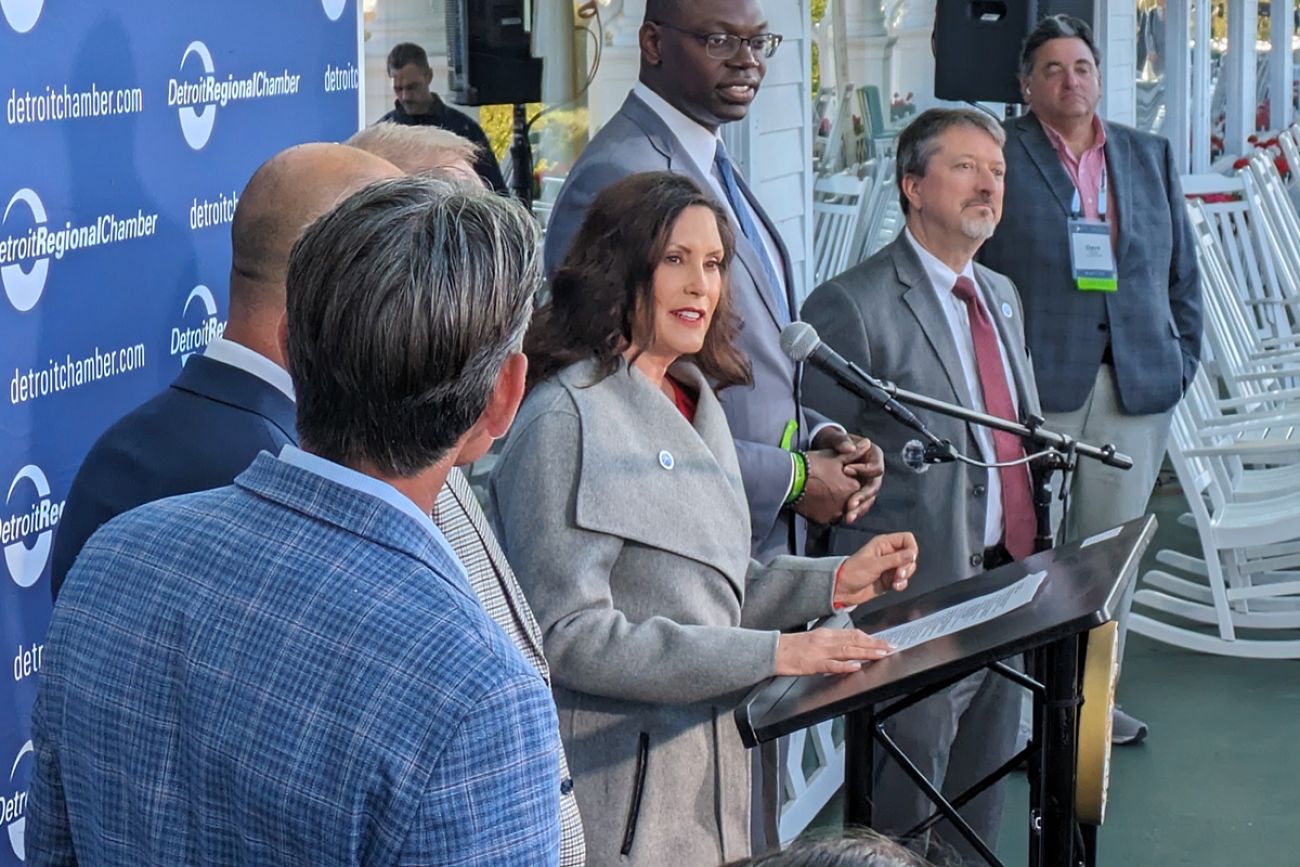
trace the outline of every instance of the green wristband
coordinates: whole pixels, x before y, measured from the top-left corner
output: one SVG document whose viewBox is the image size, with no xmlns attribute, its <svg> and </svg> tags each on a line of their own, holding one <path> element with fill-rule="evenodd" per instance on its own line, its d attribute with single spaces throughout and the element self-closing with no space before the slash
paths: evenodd
<svg viewBox="0 0 1300 867">
<path fill-rule="evenodd" d="M 807 477 L 807 459 L 805 453 L 801 451 L 792 451 L 791 454 L 793 462 L 794 476 L 792 484 L 785 500 L 785 505 L 796 505 L 802 498 L 806 489 Z"/>
</svg>

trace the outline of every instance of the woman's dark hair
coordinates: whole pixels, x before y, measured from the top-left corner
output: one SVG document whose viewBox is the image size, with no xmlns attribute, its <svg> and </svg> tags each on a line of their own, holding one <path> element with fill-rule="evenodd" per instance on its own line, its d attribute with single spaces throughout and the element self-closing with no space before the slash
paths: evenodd
<svg viewBox="0 0 1300 867">
<path fill-rule="evenodd" d="M 536 316 L 523 345 L 529 360 L 528 389 L 579 360 L 596 359 L 603 377 L 617 370 L 620 355 L 633 343 L 644 349 L 654 342 L 653 275 L 665 252 L 674 223 L 688 207 L 704 207 L 713 212 L 723 244 L 723 288 L 702 348 L 692 359 L 716 389 L 750 382 L 750 364 L 735 344 L 740 325 L 731 300 L 728 276 L 734 253 L 734 237 L 724 211 L 689 178 L 666 172 L 647 172 L 629 176 L 603 190 L 593 202 L 550 286 L 550 301 Z"/>
</svg>

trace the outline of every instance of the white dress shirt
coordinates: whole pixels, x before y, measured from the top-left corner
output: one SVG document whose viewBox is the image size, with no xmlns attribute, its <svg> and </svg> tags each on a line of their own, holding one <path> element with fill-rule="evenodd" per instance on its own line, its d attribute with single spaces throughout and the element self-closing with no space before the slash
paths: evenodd
<svg viewBox="0 0 1300 867">
<path fill-rule="evenodd" d="M 959 275 L 920 244 L 907 228 L 903 233 L 916 253 L 945 314 L 946 322 L 958 351 L 966 384 L 972 400 L 971 409 L 986 413 L 977 365 L 967 306 L 952 290 L 959 276 L 965 276 L 978 287 L 972 262 L 968 261 Z M 985 547 L 990 547 L 1000 542 L 1003 536 L 1003 514 L 1000 473 L 997 469 L 988 469 L 987 506 L 984 534 Z M 996 462 L 996 453 L 991 430 L 982 426 L 970 425 L 984 462 Z M 995 325 L 994 332 L 1013 407 L 1019 413 L 1018 395 L 1003 343 Z M 994 313 L 988 310 L 981 288 L 977 294 L 978 301 L 992 323 Z"/>
<path fill-rule="evenodd" d="M 260 379 L 276 388 L 287 396 L 292 401 L 296 399 L 291 378 L 287 371 L 270 359 L 243 345 L 217 336 L 209 342 L 203 353 L 205 357 L 228 365 L 244 371 Z"/>
</svg>

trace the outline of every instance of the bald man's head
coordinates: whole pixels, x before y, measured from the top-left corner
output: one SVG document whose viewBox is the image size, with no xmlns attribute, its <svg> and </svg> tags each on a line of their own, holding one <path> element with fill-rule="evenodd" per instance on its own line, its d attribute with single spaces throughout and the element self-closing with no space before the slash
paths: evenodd
<svg viewBox="0 0 1300 867">
<path fill-rule="evenodd" d="M 230 285 L 230 317 L 233 322 L 250 319 L 243 327 L 276 329 L 285 306 L 284 284 L 291 247 L 306 227 L 348 195 L 374 181 L 403 175 L 400 169 L 378 156 L 342 144 L 310 143 L 287 148 L 263 163 L 251 177 L 238 202 L 232 225 L 232 265 Z"/>
</svg>

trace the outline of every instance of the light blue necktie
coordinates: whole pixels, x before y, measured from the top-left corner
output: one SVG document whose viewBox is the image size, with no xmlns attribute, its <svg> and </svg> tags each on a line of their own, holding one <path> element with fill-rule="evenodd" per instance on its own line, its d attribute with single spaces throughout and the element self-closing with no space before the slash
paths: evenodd
<svg viewBox="0 0 1300 867">
<path fill-rule="evenodd" d="M 715 153 L 715 166 L 725 194 L 745 238 L 751 245 L 760 261 L 767 280 L 768 290 L 782 327 L 791 321 L 789 305 L 775 267 L 761 233 L 754 220 L 747 202 L 738 184 L 733 166 L 721 141 L 719 141 Z"/>
</svg>

